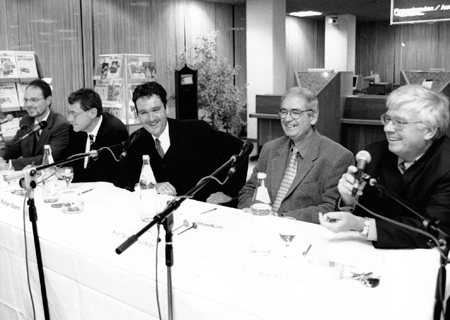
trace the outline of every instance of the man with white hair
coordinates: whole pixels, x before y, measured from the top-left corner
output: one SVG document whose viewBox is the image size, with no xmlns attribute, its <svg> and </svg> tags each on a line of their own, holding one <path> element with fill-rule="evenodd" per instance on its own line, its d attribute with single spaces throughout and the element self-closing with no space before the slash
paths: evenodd
<svg viewBox="0 0 450 320">
<path fill-rule="evenodd" d="M 410 206 L 423 217 L 432 221 L 448 232 L 450 228 L 450 139 L 446 134 L 449 121 L 449 100 L 444 95 L 418 85 L 405 85 L 392 92 L 387 100 L 387 111 L 381 117 L 387 140 L 369 145 L 366 149 L 370 153 L 372 159 L 365 169 L 366 174 L 375 179 L 382 188 L 369 186 L 364 182 L 359 185 L 357 194 L 353 196 L 352 191 L 355 186 L 356 167 L 350 166 L 339 182 L 338 189 L 341 195 L 337 205 L 337 211 L 320 215 L 321 225 L 335 232 L 356 231 L 378 248 L 428 248 L 427 237 L 419 231 L 434 232 L 425 228 L 423 219 L 385 194 L 393 195 Z M 379 215 L 392 219 L 393 223 L 371 215 L 358 204 Z M 394 222 L 396 222 L 421 230 L 411 230 Z"/>
</svg>

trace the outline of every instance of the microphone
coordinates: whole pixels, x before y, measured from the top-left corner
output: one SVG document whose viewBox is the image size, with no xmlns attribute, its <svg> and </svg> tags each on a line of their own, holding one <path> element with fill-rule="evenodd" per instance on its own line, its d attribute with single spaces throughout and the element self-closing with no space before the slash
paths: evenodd
<svg viewBox="0 0 450 320">
<path fill-rule="evenodd" d="M 0 124 L 4 124 L 5 123 L 13 120 L 15 118 L 10 114 L 7 115 L 7 116 L 0 121 Z"/>
<path fill-rule="evenodd" d="M 358 191 L 359 186 L 362 180 L 364 173 L 365 165 L 371 162 L 371 156 L 368 151 L 363 150 L 359 152 L 358 152 L 355 158 L 357 162 L 357 172 L 354 174 L 355 180 L 352 191 L 352 197 L 355 197 Z"/>
<path fill-rule="evenodd" d="M 17 140 L 15 143 L 16 144 L 20 143 L 23 140 L 43 129 L 47 127 L 47 125 L 48 125 L 46 121 L 41 121 L 30 131 Z"/>
<path fill-rule="evenodd" d="M 145 130 L 146 129 L 142 128 L 138 130 L 131 134 L 127 141 L 124 143 L 123 152 L 120 154 L 119 159 L 118 161 L 120 162 L 121 161 L 127 156 L 128 150 L 131 146 L 131 145 L 135 143 L 136 140 L 140 139 L 143 134 L 144 134 Z"/>
<path fill-rule="evenodd" d="M 253 147 L 253 143 L 249 142 L 246 142 L 246 143 L 242 145 L 240 152 L 237 156 L 233 154 L 232 159 L 234 160 L 232 165 L 229 170 L 227 175 L 227 179 L 231 177 L 237 170 L 241 164 L 244 159 L 249 156 L 249 155 L 252 151 Z"/>
</svg>

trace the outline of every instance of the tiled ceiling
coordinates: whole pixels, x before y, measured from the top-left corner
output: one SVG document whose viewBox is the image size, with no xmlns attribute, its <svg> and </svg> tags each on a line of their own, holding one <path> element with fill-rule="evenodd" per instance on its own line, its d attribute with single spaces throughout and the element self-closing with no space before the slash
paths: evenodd
<svg viewBox="0 0 450 320">
<path fill-rule="evenodd" d="M 329 15 L 351 14 L 356 16 L 357 21 L 365 22 L 374 21 L 390 21 L 390 10 L 391 0 L 286 0 L 286 12 L 288 13 L 298 11 L 305 11 L 310 10 L 323 12 L 323 17 L 313 17 L 316 19 L 324 19 L 324 16 Z M 233 4 L 244 5 L 246 1 L 244 0 L 206 0 L 209 1 Z"/>
</svg>

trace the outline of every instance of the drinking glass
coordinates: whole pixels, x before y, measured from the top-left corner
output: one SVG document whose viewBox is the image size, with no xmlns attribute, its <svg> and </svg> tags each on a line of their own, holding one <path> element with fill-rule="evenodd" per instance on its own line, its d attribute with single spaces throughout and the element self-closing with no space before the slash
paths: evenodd
<svg viewBox="0 0 450 320">
<path fill-rule="evenodd" d="M 66 183 L 67 187 L 68 190 L 70 185 L 70 184 L 73 179 L 74 175 L 73 168 L 68 166 L 64 166 L 66 167 L 62 167 L 59 169 L 60 175 Z"/>
<path fill-rule="evenodd" d="M 14 168 L 10 162 L 6 163 L 0 167 L 0 171 L 4 179 L 9 175 L 13 173 L 14 173 L 15 169 Z M 8 187 L 10 186 L 10 182 L 12 181 L 8 181 Z"/>
<path fill-rule="evenodd" d="M 285 245 L 285 250 L 284 248 L 285 253 L 284 255 L 285 257 L 289 257 L 290 245 L 291 243 L 294 239 L 296 235 L 297 230 L 297 226 L 296 219 L 292 217 L 279 217 L 277 220 L 277 230 L 282 240 L 284 241 Z"/>
</svg>

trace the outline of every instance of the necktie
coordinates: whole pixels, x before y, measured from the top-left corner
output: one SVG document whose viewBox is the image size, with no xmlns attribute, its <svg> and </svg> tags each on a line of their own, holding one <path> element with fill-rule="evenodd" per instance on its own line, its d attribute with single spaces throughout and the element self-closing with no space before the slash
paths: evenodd
<svg viewBox="0 0 450 320">
<path fill-rule="evenodd" d="M 282 201 L 285 197 L 295 177 L 297 172 L 298 158 L 298 149 L 294 146 L 292 154 L 288 165 L 286 169 L 279 189 L 272 207 L 272 212 L 277 212 L 280 206 Z"/>
<path fill-rule="evenodd" d="M 406 170 L 405 162 L 404 161 L 402 162 L 398 165 L 399 171 L 400 169 L 401 174 L 405 174 L 404 173 Z"/>
<path fill-rule="evenodd" d="M 89 133 L 90 147 L 90 152 L 92 150 L 92 146 L 94 142 L 94 135 L 90 134 Z"/>
<path fill-rule="evenodd" d="M 162 159 L 163 159 L 165 154 L 164 155 L 164 151 L 159 140 L 160 139 L 155 139 L 155 146 L 157 151 L 161 158 Z"/>
<path fill-rule="evenodd" d="M 94 139 L 94 135 L 90 134 L 88 134 L 89 140 L 89 150 L 90 152 L 93 148 L 92 145 L 93 147 Z M 92 157 L 86 157 L 85 160 L 85 168 L 89 167 Z M 94 160 L 96 160 L 95 158 Z"/>
</svg>

